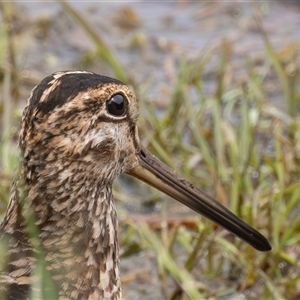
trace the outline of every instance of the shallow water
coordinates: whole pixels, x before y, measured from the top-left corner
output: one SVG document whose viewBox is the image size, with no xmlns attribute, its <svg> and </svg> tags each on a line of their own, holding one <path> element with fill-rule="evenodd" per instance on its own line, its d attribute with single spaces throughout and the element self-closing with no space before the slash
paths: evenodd
<svg viewBox="0 0 300 300">
<path fill-rule="evenodd" d="M 216 70 L 221 55 L 220 50 L 224 38 L 231 43 L 231 59 L 235 77 L 243 77 L 247 58 L 260 59 L 264 54 L 264 44 L 255 22 L 253 11 L 258 10 L 262 16 L 264 28 L 274 48 L 279 51 L 290 42 L 300 41 L 300 5 L 290 3 L 264 2 L 257 4 L 249 2 L 163 2 L 157 3 L 142 1 L 131 3 L 119 2 L 70 2 L 72 6 L 83 14 L 100 36 L 105 39 L 114 51 L 131 78 L 140 83 L 148 83 L 147 97 L 155 96 L 162 102 L 161 84 L 173 85 L 180 57 L 194 58 L 208 51 L 212 57 L 208 68 L 203 75 L 205 84 L 203 88 L 205 95 L 210 96 L 214 91 L 215 86 L 210 74 Z M 25 47 L 25 54 L 22 60 L 25 70 L 36 73 L 41 78 L 50 73 L 58 70 L 84 67 L 80 62 L 80 55 L 85 51 L 94 49 L 94 45 L 84 33 L 56 3 L 38 3 L 17 3 L 24 14 L 23 18 L 28 19 L 28 37 Z M 112 75 L 110 70 L 104 65 L 98 62 L 88 67 L 97 72 Z M 275 91 L 271 100 L 278 106 L 284 107 L 282 96 Z M 42 25 L 47 22 L 51 24 L 48 28 Z"/>
</svg>

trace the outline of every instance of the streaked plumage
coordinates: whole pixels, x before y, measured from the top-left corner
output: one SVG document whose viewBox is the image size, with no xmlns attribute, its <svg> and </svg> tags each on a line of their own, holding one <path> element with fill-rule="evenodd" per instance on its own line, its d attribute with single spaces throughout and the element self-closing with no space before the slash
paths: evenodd
<svg viewBox="0 0 300 300">
<path fill-rule="evenodd" d="M 1 240 L 7 244 L 7 253 L 0 277 L 0 293 L 6 293 L 7 299 L 27 299 L 31 293 L 48 288 L 52 298 L 67 299 L 121 299 L 121 287 L 119 271 L 119 250 L 117 232 L 117 218 L 112 193 L 112 183 L 121 173 L 126 172 L 154 186 L 218 223 L 239 236 L 260 250 L 265 251 L 270 249 L 268 242 L 256 231 L 232 214 L 211 198 L 183 179 L 179 179 L 175 173 L 149 154 L 140 144 L 136 124 L 138 113 L 138 104 L 133 94 L 126 85 L 114 79 L 83 71 L 57 72 L 46 78 L 32 91 L 22 117 L 19 142 L 22 160 L 21 177 L 14 185 L 10 202 L 1 228 Z M 43 287 L 35 275 L 37 257 L 44 257 L 46 274 L 51 278 L 51 284 Z"/>
</svg>

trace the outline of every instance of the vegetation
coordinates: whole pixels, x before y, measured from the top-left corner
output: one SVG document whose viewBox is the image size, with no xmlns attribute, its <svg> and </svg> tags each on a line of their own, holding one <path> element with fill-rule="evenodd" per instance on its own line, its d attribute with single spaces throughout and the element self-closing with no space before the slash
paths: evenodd
<svg viewBox="0 0 300 300">
<path fill-rule="evenodd" d="M 300 80 L 299 43 L 283 44 L 281 52 L 275 51 L 264 30 L 260 18 L 256 15 L 256 22 L 265 46 L 265 56 L 258 62 L 245 56 L 244 77 L 239 77 L 232 72 L 231 41 L 223 41 L 217 66 L 213 71 L 214 95 L 208 98 L 203 91 L 203 76 L 211 66 L 210 50 L 203 49 L 195 59 L 181 58 L 175 73 L 173 87 L 164 87 L 164 98 L 168 99 L 166 108 L 157 107 L 154 100 L 147 94 L 148 86 L 135 84 L 109 48 L 86 19 L 64 1 L 62 7 L 95 43 L 95 51 L 89 60 L 104 60 L 111 68 L 116 76 L 132 86 L 139 99 L 143 117 L 139 121 L 140 135 L 150 151 L 173 168 L 179 173 L 205 190 L 227 206 L 234 212 L 268 237 L 273 247 L 272 252 L 260 253 L 203 218 L 190 214 L 175 214 L 169 209 L 173 202 L 160 193 L 125 176 L 115 186 L 115 196 L 119 210 L 123 259 L 129 260 L 140 253 L 155 261 L 157 279 L 150 278 L 163 297 L 169 299 L 220 299 L 234 297 L 241 294 L 248 299 L 297 299 L 300 295 L 300 247 L 300 121 L 298 117 L 298 110 L 300 99 Z M 9 193 L 18 163 L 18 153 L 16 149 L 17 129 L 24 104 L 21 100 L 22 88 L 29 85 L 33 87 L 39 80 L 22 77 L 21 65 L 18 61 L 19 53 L 15 43 L 16 35 L 11 29 L 11 24 L 14 20 L 14 6 L 8 3 L 2 3 L 2 20 L 4 25 L 0 30 L 0 118 L 1 122 L 0 147 L 1 164 L 0 175 L 0 212 L 3 217 L 9 198 Z M 131 216 L 127 209 L 133 195 L 152 207 L 161 207 L 155 215 L 155 222 L 146 215 L 142 224 L 135 215 Z M 129 293 L 129 287 L 136 289 L 136 295 L 150 299 L 151 295 L 138 284 L 137 275 L 154 272 L 148 268 L 139 271 L 135 267 L 123 274 L 124 294 Z M 277 108 L 272 101 L 273 94 L 268 91 L 267 86 L 271 82 L 283 96 L 281 103 L 285 103 L 285 109 Z M 124 197 L 121 186 L 128 183 L 141 186 L 144 196 L 137 190 Z M 150 277 L 144 274 L 144 281 L 148 281 Z"/>
</svg>

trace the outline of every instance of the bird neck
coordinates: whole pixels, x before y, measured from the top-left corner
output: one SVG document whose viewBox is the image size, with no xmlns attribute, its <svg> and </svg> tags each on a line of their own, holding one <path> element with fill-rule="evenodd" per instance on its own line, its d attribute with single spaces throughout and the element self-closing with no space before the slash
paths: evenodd
<svg viewBox="0 0 300 300">
<path fill-rule="evenodd" d="M 121 299 L 121 285 L 119 271 L 119 249 L 117 233 L 117 216 L 112 194 L 112 184 L 94 181 L 89 178 L 81 178 L 80 183 L 75 179 L 79 176 L 87 176 L 79 173 L 64 178 L 63 174 L 56 175 L 62 180 L 48 180 L 44 182 L 38 181 L 35 185 L 30 187 L 28 195 L 35 213 L 36 223 L 38 227 L 46 264 L 52 278 L 58 290 L 60 296 L 70 299 Z M 59 186 L 59 181 L 64 183 Z M 39 178 L 47 178 L 45 175 Z"/>
</svg>

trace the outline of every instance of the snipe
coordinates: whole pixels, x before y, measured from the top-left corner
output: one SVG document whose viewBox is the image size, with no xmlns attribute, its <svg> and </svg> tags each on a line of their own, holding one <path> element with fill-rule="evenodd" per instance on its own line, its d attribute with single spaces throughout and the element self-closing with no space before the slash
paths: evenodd
<svg viewBox="0 0 300 300">
<path fill-rule="evenodd" d="M 7 243 L 6 262 L 1 272 L 0 281 L 0 292 L 8 299 L 28 299 L 36 290 L 47 288 L 36 284 L 37 257 L 43 257 L 45 269 L 50 278 L 52 290 L 48 291 L 52 298 L 67 299 L 121 299 L 121 286 L 119 272 L 119 250 L 117 234 L 117 218 L 112 193 L 112 185 L 117 176 L 124 172 L 130 174 L 155 187 L 227 229 L 260 251 L 267 251 L 271 249 L 269 243 L 261 234 L 191 183 L 179 177 L 169 168 L 148 152 L 140 143 L 136 122 L 138 115 L 138 104 L 133 94 L 126 85 L 114 79 L 83 71 L 57 72 L 46 78 L 32 91 L 23 114 L 19 141 L 22 160 L 21 179 L 14 185 L 10 202 L 1 227 L 1 239 Z"/>
</svg>

